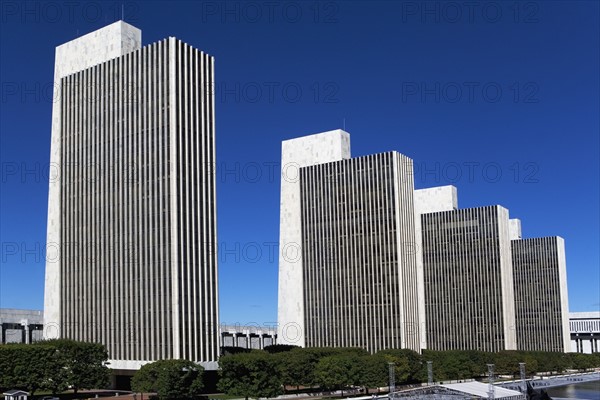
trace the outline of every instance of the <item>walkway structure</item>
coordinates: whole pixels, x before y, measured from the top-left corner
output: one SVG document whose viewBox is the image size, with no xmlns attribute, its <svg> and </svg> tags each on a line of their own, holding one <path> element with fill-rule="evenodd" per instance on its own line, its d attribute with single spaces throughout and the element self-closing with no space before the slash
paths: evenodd
<svg viewBox="0 0 600 400">
<path fill-rule="evenodd" d="M 44 336 L 43 331 L 43 312 L 36 310 L 6 309 L 0 309 L 0 344 L 11 343 L 31 343 L 37 341 L 42 340 Z"/>
<path fill-rule="evenodd" d="M 573 312 L 569 314 L 569 318 L 571 345 L 571 352 L 586 353 L 588 354 L 600 352 L 600 311 L 594 312 Z"/>
<path fill-rule="evenodd" d="M 238 347 L 252 349 L 263 349 L 264 347 L 277 344 L 277 336 L 276 327 L 244 326 L 231 326 L 223 325 L 220 327 L 221 341 L 221 347 Z"/>
</svg>

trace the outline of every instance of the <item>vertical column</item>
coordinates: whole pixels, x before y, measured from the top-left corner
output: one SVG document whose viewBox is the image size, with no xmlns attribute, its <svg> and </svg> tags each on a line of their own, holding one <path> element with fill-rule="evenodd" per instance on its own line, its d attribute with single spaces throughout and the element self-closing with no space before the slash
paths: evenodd
<svg viewBox="0 0 600 400">
<path fill-rule="evenodd" d="M 28 319 L 27 321 L 26 319 L 21 321 L 21 327 L 22 325 L 21 332 L 22 336 L 21 341 L 21 343 L 29 344 L 29 330 Z"/>
</svg>

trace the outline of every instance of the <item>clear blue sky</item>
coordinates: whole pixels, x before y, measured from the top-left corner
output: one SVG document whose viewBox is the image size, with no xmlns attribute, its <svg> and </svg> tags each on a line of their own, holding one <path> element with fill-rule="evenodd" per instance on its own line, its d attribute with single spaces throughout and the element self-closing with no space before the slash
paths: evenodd
<svg viewBox="0 0 600 400">
<path fill-rule="evenodd" d="M 227 2 L 107 2 L 2 2 L 0 37 L 1 85 L 1 233 L 0 307 L 39 309 L 43 308 L 44 264 L 54 47 L 122 18 L 141 29 L 144 45 L 172 35 L 216 57 L 216 115 L 218 166 L 218 225 L 221 320 L 228 323 L 275 322 L 277 311 L 277 262 L 272 245 L 278 241 L 280 142 L 285 139 L 343 127 L 350 132 L 353 156 L 395 150 L 415 159 L 417 188 L 448 184 L 458 186 L 460 208 L 499 204 L 509 209 L 512 218 L 521 218 L 524 237 L 561 235 L 566 242 L 570 310 L 581 311 L 600 310 L 599 213 L 599 2 L 481 2 L 378 2 Z"/>
</svg>

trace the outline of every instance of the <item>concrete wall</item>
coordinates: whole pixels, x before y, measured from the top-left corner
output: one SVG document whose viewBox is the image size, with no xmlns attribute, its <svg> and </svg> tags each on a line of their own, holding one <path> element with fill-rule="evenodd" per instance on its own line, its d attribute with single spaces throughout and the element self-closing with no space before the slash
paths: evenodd
<svg viewBox="0 0 600 400">
<path fill-rule="evenodd" d="M 301 250 L 302 237 L 299 169 L 303 167 L 350 158 L 350 138 L 348 133 L 342 130 L 335 130 L 284 141 L 282 143 L 281 174 L 280 225 L 279 284 L 278 289 L 278 333 L 279 343 L 305 346 L 303 291 L 302 255 Z"/>
</svg>

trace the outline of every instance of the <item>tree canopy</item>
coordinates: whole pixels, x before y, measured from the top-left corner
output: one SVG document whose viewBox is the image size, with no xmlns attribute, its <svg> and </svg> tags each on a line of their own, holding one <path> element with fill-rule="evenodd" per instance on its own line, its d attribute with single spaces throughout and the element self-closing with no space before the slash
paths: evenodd
<svg viewBox="0 0 600 400">
<path fill-rule="evenodd" d="M 134 375 L 131 382 L 132 389 L 137 392 L 152 392 L 156 393 L 160 399 L 181 399 L 192 398 L 200 394 L 204 386 L 203 379 L 204 368 L 190 361 L 180 359 L 176 360 L 170 359 L 156 361 L 145 365 L 138 371 Z"/>
<path fill-rule="evenodd" d="M 274 397 L 282 393 L 282 383 L 281 376 L 278 370 L 275 356 L 263 351 L 253 351 L 248 353 L 241 353 L 228 355 L 221 357 L 219 361 L 220 371 L 219 389 L 230 395 L 238 396 L 242 396 L 247 399 L 250 397 Z"/>
<path fill-rule="evenodd" d="M 79 389 L 94 389 L 107 387 L 109 382 L 109 371 L 106 365 L 108 355 L 104 346 L 96 343 L 87 343 L 64 339 L 38 342 L 31 344 L 10 344 L 0 345 L 0 388 L 17 388 L 27 390 L 33 394 L 39 390 L 46 390 L 56 393 L 72 388 L 75 392 Z"/>
</svg>

